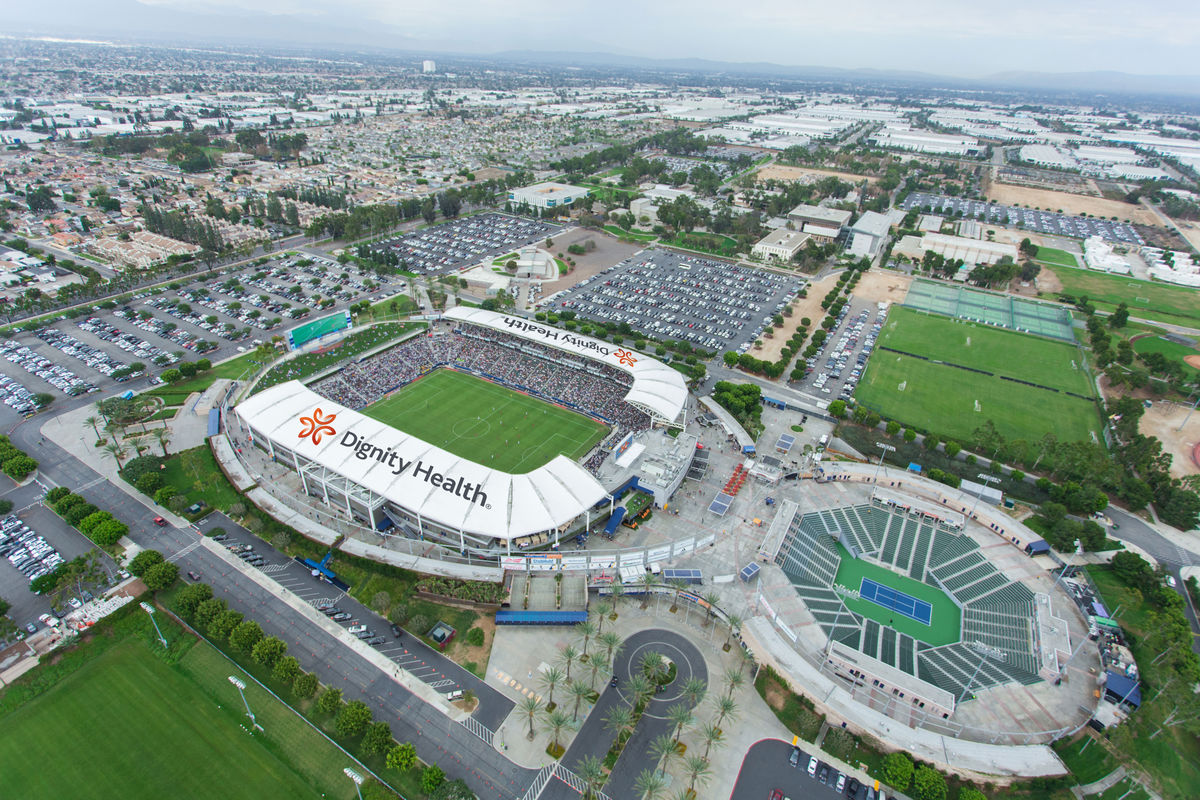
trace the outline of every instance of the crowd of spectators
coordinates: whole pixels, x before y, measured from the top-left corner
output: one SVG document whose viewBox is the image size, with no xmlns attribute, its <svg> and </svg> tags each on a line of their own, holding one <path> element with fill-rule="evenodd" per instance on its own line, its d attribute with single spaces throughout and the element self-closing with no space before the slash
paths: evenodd
<svg viewBox="0 0 1200 800">
<path fill-rule="evenodd" d="M 453 328 L 439 327 L 431 335 L 414 338 L 359 362 L 349 364 L 337 374 L 313 384 L 314 391 L 348 408 L 361 409 L 437 367 L 450 366 L 478 373 L 527 393 L 576 408 L 613 426 L 621 435 L 650 428 L 649 415 L 623 400 L 632 383 L 631 376 L 607 365 L 588 361 L 491 329 L 458 323 Z M 585 458 L 584 467 L 595 473 L 608 454 L 608 449 L 599 445 Z"/>
</svg>

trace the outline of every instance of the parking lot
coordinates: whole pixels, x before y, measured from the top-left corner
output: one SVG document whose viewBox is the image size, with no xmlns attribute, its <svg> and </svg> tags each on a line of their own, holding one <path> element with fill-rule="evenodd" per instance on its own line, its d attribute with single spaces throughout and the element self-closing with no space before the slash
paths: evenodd
<svg viewBox="0 0 1200 800">
<path fill-rule="evenodd" d="M 543 221 L 520 218 L 497 213 L 487 213 L 453 221 L 382 241 L 373 246 L 377 250 L 390 250 L 398 256 L 401 268 L 414 272 L 428 274 L 443 274 L 465 266 L 477 263 L 487 258 L 504 255 L 520 247 L 552 237 L 563 231 L 561 227 Z"/>
<path fill-rule="evenodd" d="M 21 333 L 0 344 L 0 353 L 10 364 L 0 364 L 0 400 L 21 415 L 35 412 L 34 395 L 44 392 L 54 398 L 78 396 L 128 383 L 130 388 L 183 359 L 194 360 L 203 357 L 215 361 L 234 356 L 283 331 L 314 312 L 328 313 L 364 299 L 378 300 L 401 291 L 402 281 L 397 277 L 376 275 L 322 256 L 277 254 L 264 264 L 250 264 L 222 272 L 218 280 L 195 280 L 136 294 L 120 306 L 93 309 L 92 313 L 69 320 L 58 320 L 43 330 Z"/>
<path fill-rule="evenodd" d="M 756 743 L 745 756 L 731 800 L 832 800 L 836 798 L 850 798 L 854 800 L 884 800 L 882 794 L 876 791 L 872 782 L 871 786 L 864 786 L 851 776 L 844 775 L 835 768 L 804 750 L 779 739 L 765 739 Z"/>
<path fill-rule="evenodd" d="M 552 299 L 555 310 L 571 310 L 584 319 L 628 324 L 632 329 L 660 340 L 684 340 L 701 349 L 716 352 L 735 349 L 744 353 L 805 283 L 801 280 L 708 258 L 654 249 L 641 251 Z"/>
<path fill-rule="evenodd" d="M 824 395 L 831 399 L 847 399 L 851 398 L 877 342 L 887 315 L 886 309 L 871 301 L 855 300 L 844 307 L 820 350 L 806 362 L 805 378 L 792 384 L 814 395 Z"/>
<path fill-rule="evenodd" d="M 973 218 L 999 225 L 1024 229 L 1044 234 L 1064 236 L 1082 239 L 1098 236 L 1109 242 L 1143 245 L 1144 239 L 1131 224 L 1095 217 L 1076 216 L 943 195 L 914 192 L 907 197 L 901 206 L 907 210 L 932 208 L 933 213 L 947 214 L 956 213 L 965 218 Z"/>
</svg>

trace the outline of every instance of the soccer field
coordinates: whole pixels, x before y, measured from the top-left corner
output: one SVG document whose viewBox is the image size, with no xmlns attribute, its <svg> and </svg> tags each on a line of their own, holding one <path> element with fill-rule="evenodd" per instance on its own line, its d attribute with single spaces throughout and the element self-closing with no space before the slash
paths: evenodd
<svg viewBox="0 0 1200 800">
<path fill-rule="evenodd" d="M 1062 292 L 1076 296 L 1086 295 L 1091 303 L 1101 310 L 1113 311 L 1121 301 L 1126 303 L 1132 316 L 1156 319 L 1191 326 L 1200 318 L 1200 305 L 1197 301 L 1197 292 L 1193 288 L 1112 275 L 1091 270 L 1056 267 L 1052 271 L 1062 285 Z"/>
<path fill-rule="evenodd" d="M 1092 432 L 1100 434 L 1100 419 L 1095 403 L 1067 395 L 882 350 L 875 350 L 854 396 L 858 402 L 886 417 L 964 442 L 970 439 L 973 431 L 989 419 L 1006 438 L 1034 441 L 1052 430 L 1063 441 L 1090 440 Z"/>
<path fill-rule="evenodd" d="M 476 377 L 449 369 L 439 369 L 403 387 L 399 391 L 364 409 L 363 414 L 461 457 L 503 472 L 518 474 L 533 471 L 560 454 L 578 460 L 608 433 L 605 426 L 585 416 Z"/>
<path fill-rule="evenodd" d="M 903 352 L 960 365 L 1088 396 L 1093 393 L 1086 373 L 1080 367 L 1078 350 L 1070 344 L 1041 337 L 916 311 L 905 307 L 893 307 L 888 314 L 887 321 L 878 342 L 879 347 L 889 347 Z"/>
<path fill-rule="evenodd" d="M 120 643 L 60 681 L 56 686 L 1 718 L 5 734 L 0 740 L 1 795 L 13 798 L 87 798 L 131 800 L 169 798 L 211 798 L 257 800 L 270 797 L 319 798 L 325 793 L 348 800 L 355 796 L 352 785 L 341 777 L 340 769 L 350 763 L 333 746 L 252 683 L 246 694 L 267 734 L 252 737 L 242 728 L 245 719 L 236 690 L 225 680 L 233 668 L 203 643 L 194 646 L 174 669 L 152 652 L 142 640 L 130 640 Z M 285 759 L 301 757 L 320 779 L 319 788 L 297 773 Z"/>
<path fill-rule="evenodd" d="M 854 559 L 841 544 L 836 543 L 841 560 L 835 578 L 835 584 L 858 591 L 864 578 L 929 604 L 932 608 L 928 625 L 867 600 L 840 595 L 847 608 L 854 612 L 933 646 L 952 644 L 961 640 L 961 611 L 947 595 L 937 588 L 861 559 Z"/>
</svg>

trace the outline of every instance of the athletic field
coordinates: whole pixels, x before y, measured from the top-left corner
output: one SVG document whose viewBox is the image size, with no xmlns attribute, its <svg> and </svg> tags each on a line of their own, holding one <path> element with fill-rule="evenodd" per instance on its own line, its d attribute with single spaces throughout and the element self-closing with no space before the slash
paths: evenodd
<svg viewBox="0 0 1200 800">
<path fill-rule="evenodd" d="M 355 797 L 352 784 L 340 774 L 351 762 L 305 723 L 248 680 L 247 697 L 267 734 L 251 737 L 243 727 L 246 720 L 237 691 L 226 679 L 237 670 L 203 643 L 193 646 L 176 667 L 169 666 L 138 638 L 120 643 L 61 680 L 58 684 L 0 719 L 5 735 L 0 738 L 0 773 L 3 777 L 3 796 L 13 798 L 121 798 L 125 800 L 214 797 L 253 800 L 271 797 L 320 798 L 324 793 L 347 800 Z M 308 779 L 293 769 L 302 764 Z"/>
<path fill-rule="evenodd" d="M 1132 316 L 1164 321 L 1194 327 L 1200 318 L 1200 305 L 1197 301 L 1197 289 L 1103 273 L 1091 270 L 1054 267 L 1053 273 L 1062 285 L 1062 292 L 1076 296 L 1086 295 L 1091 303 L 1102 311 L 1113 311 L 1121 301 L 1126 303 Z"/>
<path fill-rule="evenodd" d="M 534 470 L 561 454 L 573 460 L 581 458 L 609 432 L 605 426 L 585 416 L 476 377 L 449 369 L 438 369 L 362 410 L 365 415 L 461 457 L 504 472 L 521 474 Z"/>
<path fill-rule="evenodd" d="M 867 600 L 841 595 L 846 607 L 852 611 L 928 644 L 938 646 L 960 642 L 961 632 L 961 611 L 949 597 L 935 587 L 902 575 L 862 559 L 854 559 L 841 544 L 836 543 L 841 560 L 835 578 L 835 584 L 856 591 L 860 590 L 864 579 L 875 582 L 931 606 L 929 625 Z"/>
<path fill-rule="evenodd" d="M 1038 302 L 1005 294 L 918 278 L 911 284 L 902 305 L 915 309 L 1017 331 L 1032 333 L 1073 343 L 1075 339 L 1070 311 L 1058 304 Z"/>
<path fill-rule="evenodd" d="M 885 326 L 876 344 L 907 353 L 964 366 L 1088 396 L 1093 395 L 1087 373 L 1081 369 L 1079 352 L 1073 345 L 1036 336 L 894 306 L 889 312 Z"/>
</svg>

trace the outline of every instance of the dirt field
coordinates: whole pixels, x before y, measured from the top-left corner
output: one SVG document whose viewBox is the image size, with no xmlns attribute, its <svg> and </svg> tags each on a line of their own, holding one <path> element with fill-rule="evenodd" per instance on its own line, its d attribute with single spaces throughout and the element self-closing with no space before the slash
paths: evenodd
<svg viewBox="0 0 1200 800">
<path fill-rule="evenodd" d="M 1176 224 L 1179 230 L 1193 247 L 1200 250 L 1200 224 L 1185 220 L 1175 220 Z"/>
<path fill-rule="evenodd" d="M 1200 355 L 1189 355 L 1184 357 L 1185 363 L 1200 370 Z"/>
<path fill-rule="evenodd" d="M 543 282 L 543 297 L 568 289 L 585 279 L 594 275 L 618 263 L 638 251 L 641 247 L 622 243 L 616 238 L 606 233 L 583 229 L 575 229 L 567 233 L 553 239 L 553 245 L 550 249 L 553 254 L 563 253 L 564 258 L 572 258 L 576 263 L 574 270 L 554 282 Z M 572 256 L 567 253 L 568 245 L 584 241 L 590 238 L 596 242 L 596 249 L 583 255 Z"/>
<path fill-rule="evenodd" d="M 759 182 L 771 179 L 783 181 L 794 181 L 809 178 L 811 183 L 826 177 L 836 177 L 849 182 L 858 183 L 865 179 L 870 183 L 875 183 L 879 180 L 876 178 L 830 170 L 795 167 L 772 164 L 760 169 L 756 176 Z"/>
<path fill-rule="evenodd" d="M 1190 406 L 1173 403 L 1155 401 L 1152 407 L 1146 410 L 1141 419 L 1139 429 L 1142 434 L 1159 438 L 1163 443 L 1164 452 L 1172 454 L 1172 462 L 1168 473 L 1173 477 L 1183 477 L 1189 475 L 1200 474 L 1200 469 L 1193 459 L 1193 451 L 1200 439 L 1200 410 L 1193 414 L 1183 430 L 1176 430 L 1188 414 Z"/>
<path fill-rule="evenodd" d="M 856 298 L 880 302 L 899 303 L 903 301 L 912 282 L 913 278 L 909 275 L 893 271 L 869 270 L 862 277 L 854 289 L 852 294 Z"/>
<path fill-rule="evenodd" d="M 1017 204 L 1056 211 L 1060 209 L 1065 213 L 1112 217 L 1153 226 L 1161 226 L 1160 220 L 1145 207 L 1097 197 L 1091 197 L 1058 191 L 1029 188 L 993 182 L 987 192 L 987 198 L 1003 204 Z"/>
<path fill-rule="evenodd" d="M 763 349 L 757 350 L 752 348 L 750 352 L 754 357 L 767 361 L 774 361 L 778 359 L 781 351 L 804 317 L 810 318 L 809 337 L 819 327 L 819 323 L 825 313 L 820 306 L 821 301 L 836 282 L 837 274 L 830 274 L 817 283 L 810 283 L 807 288 L 807 297 L 798 299 L 792 304 L 793 312 L 791 317 L 785 317 L 784 327 L 776 332 L 773 338 L 763 338 Z"/>
</svg>

